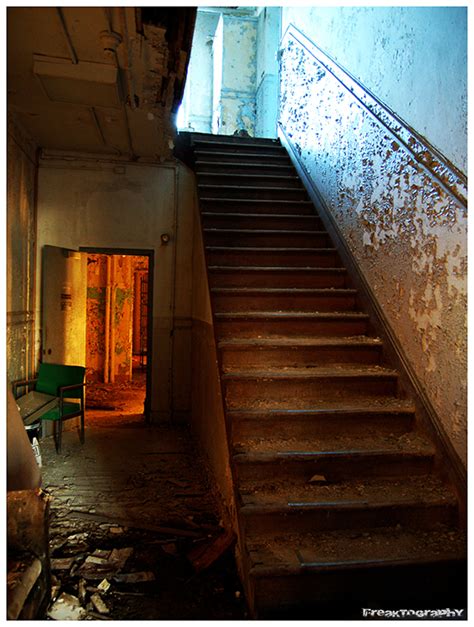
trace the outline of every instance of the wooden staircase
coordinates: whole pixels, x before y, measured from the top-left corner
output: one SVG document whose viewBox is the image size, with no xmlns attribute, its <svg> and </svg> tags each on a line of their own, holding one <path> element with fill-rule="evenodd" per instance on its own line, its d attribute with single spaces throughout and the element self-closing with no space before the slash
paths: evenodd
<svg viewBox="0 0 474 627">
<path fill-rule="evenodd" d="M 413 402 L 401 387 L 398 372 L 385 362 L 383 341 L 374 335 L 368 314 L 358 308 L 358 295 L 284 148 L 276 140 L 191 134 L 214 320 L 231 446 L 241 540 L 242 571 L 249 607 L 256 618 L 319 618 L 361 618 L 361 607 L 442 607 L 465 602 L 465 538 L 459 526 L 458 502 L 453 492 L 440 475 L 435 446 L 420 427 Z"/>
</svg>

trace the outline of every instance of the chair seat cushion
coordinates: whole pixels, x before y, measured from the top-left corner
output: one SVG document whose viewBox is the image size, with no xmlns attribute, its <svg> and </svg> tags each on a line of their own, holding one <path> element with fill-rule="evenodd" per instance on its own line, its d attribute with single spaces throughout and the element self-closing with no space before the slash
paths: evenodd
<svg viewBox="0 0 474 627">
<path fill-rule="evenodd" d="M 16 402 L 25 425 L 30 425 L 41 418 L 42 414 L 46 411 L 54 409 L 58 404 L 58 397 L 36 391 L 32 391 L 17 399 Z"/>
<path fill-rule="evenodd" d="M 64 402 L 63 407 L 62 420 L 80 415 L 81 411 L 81 406 L 80 402 Z M 58 405 L 41 416 L 41 420 L 57 420 L 60 418 Z"/>
</svg>

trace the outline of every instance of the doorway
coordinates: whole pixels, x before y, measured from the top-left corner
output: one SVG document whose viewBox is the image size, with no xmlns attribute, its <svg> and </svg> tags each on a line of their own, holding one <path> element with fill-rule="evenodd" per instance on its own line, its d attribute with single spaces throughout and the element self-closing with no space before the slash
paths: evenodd
<svg viewBox="0 0 474 627">
<path fill-rule="evenodd" d="M 102 422 L 118 421 L 149 422 L 151 389 L 150 391 L 152 296 L 153 257 L 151 251 L 140 251 L 80 248 L 87 253 L 86 374 L 88 384 L 86 402 L 87 419 Z"/>
</svg>

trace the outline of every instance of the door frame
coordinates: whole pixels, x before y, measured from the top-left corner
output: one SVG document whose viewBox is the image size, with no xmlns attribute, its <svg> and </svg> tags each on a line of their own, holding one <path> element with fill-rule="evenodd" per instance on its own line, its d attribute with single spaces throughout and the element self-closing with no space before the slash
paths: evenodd
<svg viewBox="0 0 474 627">
<path fill-rule="evenodd" d="M 128 255 L 148 257 L 148 296 L 147 319 L 147 347 L 146 380 L 146 391 L 144 409 L 145 423 L 151 423 L 151 389 L 152 379 L 151 375 L 153 358 L 152 352 L 153 344 L 153 296 L 154 274 L 154 250 L 150 249 L 136 249 L 113 247 L 114 248 L 104 247 L 97 247 L 81 246 L 78 250 L 85 253 L 96 254 L 119 255 Z"/>
</svg>

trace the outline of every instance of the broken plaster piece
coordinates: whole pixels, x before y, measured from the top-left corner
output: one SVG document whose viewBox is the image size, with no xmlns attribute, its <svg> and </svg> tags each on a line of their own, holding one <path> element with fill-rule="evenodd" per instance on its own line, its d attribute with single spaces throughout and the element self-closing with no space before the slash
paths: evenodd
<svg viewBox="0 0 474 627">
<path fill-rule="evenodd" d="M 86 612 L 80 605 L 79 599 L 72 595 L 63 592 L 61 595 L 53 605 L 48 612 L 48 617 L 54 620 L 81 620 L 86 616 Z"/>
<path fill-rule="evenodd" d="M 96 593 L 91 596 L 91 601 L 96 610 L 101 614 L 108 614 L 110 611 L 109 607 L 106 604 L 98 593 Z"/>
</svg>

